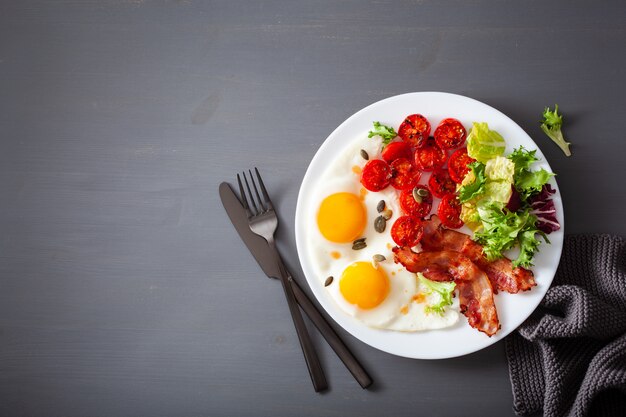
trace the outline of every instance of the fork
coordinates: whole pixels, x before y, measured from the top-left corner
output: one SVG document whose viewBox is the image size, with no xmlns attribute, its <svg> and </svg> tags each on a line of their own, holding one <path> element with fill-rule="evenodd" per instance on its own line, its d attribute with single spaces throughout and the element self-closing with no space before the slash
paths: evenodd
<svg viewBox="0 0 626 417">
<path fill-rule="evenodd" d="M 327 389 L 327 382 L 317 355 L 298 306 L 292 286 L 293 279 L 286 268 L 277 249 L 274 238 L 274 234 L 278 226 L 278 218 L 257 167 L 254 167 L 263 198 L 262 199 L 251 171 L 247 170 L 256 196 L 256 203 L 245 171 L 242 175 L 247 189 L 247 196 L 239 173 L 237 178 L 250 229 L 256 234 L 264 238 L 267 242 L 273 253 L 280 271 L 281 281 L 292 318 L 311 378 L 316 392 Z"/>
</svg>

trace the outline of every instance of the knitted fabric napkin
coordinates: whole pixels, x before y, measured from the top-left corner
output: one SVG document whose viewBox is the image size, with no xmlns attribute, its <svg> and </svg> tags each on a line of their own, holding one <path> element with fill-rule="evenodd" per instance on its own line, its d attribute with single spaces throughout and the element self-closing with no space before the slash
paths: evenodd
<svg viewBox="0 0 626 417">
<path fill-rule="evenodd" d="M 578 235 L 566 237 L 561 260 L 552 286 L 548 291 L 537 312 L 506 339 L 506 351 L 512 385 L 515 412 L 520 416 L 543 411 L 543 416 L 626 416 L 626 242 L 620 237 L 605 235 Z"/>
</svg>

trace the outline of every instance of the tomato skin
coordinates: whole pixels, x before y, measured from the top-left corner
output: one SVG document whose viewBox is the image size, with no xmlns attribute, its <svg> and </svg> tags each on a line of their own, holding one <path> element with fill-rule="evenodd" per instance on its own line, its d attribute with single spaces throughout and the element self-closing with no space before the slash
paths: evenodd
<svg viewBox="0 0 626 417">
<path fill-rule="evenodd" d="M 454 194 L 451 193 L 444 195 L 438 207 L 437 214 L 441 221 L 443 225 L 449 228 L 456 229 L 462 227 L 464 223 L 460 218 L 461 210 L 461 205 L 457 198 L 458 197 Z"/>
<path fill-rule="evenodd" d="M 395 188 L 399 190 L 413 189 L 421 177 L 421 172 L 415 168 L 409 160 L 404 158 L 399 158 L 390 163 L 391 171 L 391 185 Z"/>
<path fill-rule="evenodd" d="M 398 136 L 400 136 L 403 141 L 414 147 L 419 148 L 423 146 L 430 134 L 431 126 L 427 119 L 422 114 L 413 114 L 408 116 L 407 116 L 398 129 Z"/>
<path fill-rule="evenodd" d="M 448 169 L 451 179 L 457 183 L 461 184 L 466 174 L 470 171 L 469 164 L 476 161 L 468 155 L 466 148 L 462 148 L 455 151 L 450 157 L 448 163 Z"/>
<path fill-rule="evenodd" d="M 433 135 L 438 146 L 443 149 L 453 149 L 462 145 L 465 141 L 467 134 L 466 130 L 459 120 L 452 118 L 443 119 L 435 130 Z"/>
<path fill-rule="evenodd" d="M 388 164 L 399 158 L 403 158 L 411 160 L 412 156 L 412 151 L 410 145 L 405 142 L 399 141 L 401 142 L 394 142 L 390 143 L 383 149 L 382 153 L 382 157 Z"/>
<path fill-rule="evenodd" d="M 422 198 L 422 202 L 420 203 L 415 200 L 413 196 L 413 190 L 403 190 L 400 195 L 399 199 L 400 205 L 405 214 L 414 216 L 420 218 L 424 218 L 431 212 L 433 199 L 432 195 L 426 186 L 418 184 L 415 188 L 424 189 L 428 191 L 428 195 Z"/>
<path fill-rule="evenodd" d="M 431 175 L 429 182 L 429 187 L 432 193 L 436 197 L 441 198 L 445 195 L 456 191 L 456 184 L 451 178 L 449 173 L 447 169 L 441 168 L 436 168 Z"/>
<path fill-rule="evenodd" d="M 361 183 L 367 190 L 376 192 L 385 188 L 390 184 L 391 178 L 391 168 L 384 160 L 375 159 L 367 162 L 364 167 L 361 174 Z"/>
<path fill-rule="evenodd" d="M 391 237 L 398 246 L 403 247 L 411 247 L 415 246 L 420 242 L 424 232 L 424 229 L 421 220 L 413 216 L 400 216 L 394 223 L 391 229 Z"/>
<path fill-rule="evenodd" d="M 447 155 L 446 151 L 441 149 L 435 142 L 434 138 L 430 137 L 421 148 L 416 149 L 414 157 L 415 164 L 418 168 L 424 171 L 431 171 L 444 165 L 447 159 Z"/>
</svg>

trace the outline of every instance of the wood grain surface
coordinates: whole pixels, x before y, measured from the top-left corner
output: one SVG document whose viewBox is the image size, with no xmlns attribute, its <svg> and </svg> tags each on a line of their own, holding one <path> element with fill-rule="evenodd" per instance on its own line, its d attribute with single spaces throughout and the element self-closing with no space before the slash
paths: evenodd
<svg viewBox="0 0 626 417">
<path fill-rule="evenodd" d="M 323 395 L 314 394 L 279 283 L 265 278 L 230 224 L 217 196 L 218 184 L 253 164 L 261 168 L 280 214 L 279 245 L 298 281 L 305 283 L 296 255 L 293 221 L 299 184 L 311 159 L 328 134 L 352 113 L 385 97 L 412 91 L 445 91 L 471 96 L 505 112 L 532 136 L 555 169 L 565 205 L 566 233 L 626 233 L 624 188 L 626 143 L 624 136 L 625 9 L 622 2 L 546 1 L 312 1 L 80 0 L 68 1 L 2 0 L 0 6 L 0 416 L 458 416 L 512 416 L 512 396 L 502 342 L 467 357 L 438 361 L 420 361 L 394 357 L 365 345 L 337 329 L 377 381 L 371 390 L 363 391 L 318 334 L 311 331 L 332 389 Z M 558 103 L 566 117 L 564 130 L 572 143 L 573 157 L 567 158 L 541 132 L 537 124 L 544 106 Z"/>
</svg>

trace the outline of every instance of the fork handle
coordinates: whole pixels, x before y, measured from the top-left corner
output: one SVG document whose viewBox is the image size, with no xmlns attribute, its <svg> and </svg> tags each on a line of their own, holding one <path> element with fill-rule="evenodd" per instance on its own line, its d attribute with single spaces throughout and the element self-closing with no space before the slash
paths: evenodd
<svg viewBox="0 0 626 417">
<path fill-rule="evenodd" d="M 311 340 L 304 321 L 297 303 L 292 285 L 294 281 L 292 277 L 286 269 L 273 242 L 269 244 L 273 248 L 281 274 L 281 281 L 285 294 L 289 308 L 296 330 L 314 388 L 315 392 L 319 392 L 327 389 L 328 385 L 318 357 Z"/>
<path fill-rule="evenodd" d="M 352 353 L 339 336 L 297 283 L 294 279 L 291 283 L 297 300 L 301 307 L 311 320 L 331 347 L 360 385 L 364 389 L 369 387 L 373 382 L 371 378 L 355 356 Z"/>
</svg>

